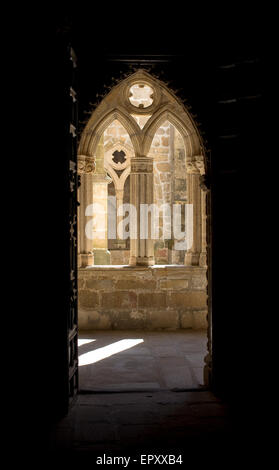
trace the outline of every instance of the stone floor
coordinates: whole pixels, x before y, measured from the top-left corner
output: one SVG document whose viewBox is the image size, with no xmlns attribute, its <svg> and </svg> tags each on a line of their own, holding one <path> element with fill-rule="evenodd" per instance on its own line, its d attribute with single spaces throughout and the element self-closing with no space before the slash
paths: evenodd
<svg viewBox="0 0 279 470">
<path fill-rule="evenodd" d="M 94 468 L 99 457 L 130 457 L 129 467 L 141 467 L 140 463 L 141 455 L 148 454 L 181 456 L 183 464 L 173 465 L 182 468 L 200 468 L 208 463 L 213 456 L 216 469 L 218 455 L 225 451 L 231 461 L 235 453 L 235 448 L 239 440 L 239 429 L 233 430 L 229 407 L 203 386 L 202 374 L 203 360 L 206 350 L 206 333 L 202 331 L 166 332 L 114 331 L 116 332 L 79 332 L 80 392 L 67 417 L 60 421 L 53 430 L 48 444 L 50 461 L 68 468 L 80 468 L 83 462 L 90 463 L 90 468 Z M 116 464 L 120 468 L 124 468 L 125 464 Z"/>
<path fill-rule="evenodd" d="M 197 331 L 187 330 L 176 332 L 117 331 L 79 332 L 79 387 L 81 391 L 134 391 L 181 390 L 200 388 L 203 384 L 203 368 L 207 342 L 206 331 L 202 330 Z"/>
<path fill-rule="evenodd" d="M 72 462 L 75 457 L 90 456 L 92 465 L 96 462 L 97 456 L 131 456 L 139 463 L 140 455 L 148 453 L 182 455 L 183 461 L 190 462 L 192 457 L 197 465 L 206 456 L 206 446 L 210 447 L 211 452 L 218 452 L 221 447 L 227 444 L 231 430 L 228 418 L 228 408 L 211 393 L 205 390 L 176 392 L 172 391 L 105 393 L 81 394 L 65 419 L 59 423 L 52 435 L 51 447 L 53 455 L 63 456 L 67 455 Z"/>
</svg>

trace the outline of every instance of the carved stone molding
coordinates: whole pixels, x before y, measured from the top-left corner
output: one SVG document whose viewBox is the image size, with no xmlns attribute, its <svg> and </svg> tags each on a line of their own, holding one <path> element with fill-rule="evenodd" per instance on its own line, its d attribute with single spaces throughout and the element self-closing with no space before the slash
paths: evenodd
<svg viewBox="0 0 279 470">
<path fill-rule="evenodd" d="M 125 170 L 129 165 L 130 167 L 130 160 L 133 156 L 134 152 L 126 146 L 122 144 L 118 143 L 114 144 L 105 146 L 105 154 L 104 165 L 106 169 L 110 169 L 112 168 L 115 170 Z M 114 157 L 114 153 L 119 151 L 119 150 L 123 152 L 125 154 L 124 161 L 122 162 L 117 162 L 116 164 Z"/>
<path fill-rule="evenodd" d="M 205 170 L 204 159 L 203 155 L 197 155 L 193 157 L 195 164 L 199 171 L 201 175 L 203 175 L 205 174 Z"/>
<path fill-rule="evenodd" d="M 201 155 L 196 155 L 192 157 L 191 160 L 186 161 L 186 166 L 188 174 L 189 173 L 204 175 L 205 173 L 204 157 Z"/>
<path fill-rule="evenodd" d="M 96 166 L 95 161 L 95 157 L 91 157 L 83 155 L 78 155 L 78 173 L 81 174 L 94 174 Z"/>
<path fill-rule="evenodd" d="M 189 160 L 187 161 L 186 159 L 186 165 L 187 173 L 192 174 L 199 174 L 199 170 L 196 165 L 194 160 L 189 161 Z"/>
<path fill-rule="evenodd" d="M 153 158 L 149 157 L 137 157 L 131 159 L 131 174 L 143 173 L 147 173 L 148 174 L 153 173 Z"/>
<path fill-rule="evenodd" d="M 147 78 L 147 74 L 143 70 L 139 70 L 134 74 L 133 74 L 125 80 L 125 85 L 122 90 L 122 97 L 120 94 L 119 97 L 123 99 L 126 107 L 130 113 L 135 112 L 135 111 L 139 114 L 146 114 L 153 113 L 157 107 L 161 104 L 162 95 L 160 87 L 156 86 Z M 146 107 L 133 105 L 130 100 L 131 96 L 131 88 L 135 85 L 143 86 L 147 86 L 146 85 L 152 89 L 152 96 L 151 94 L 152 102 L 150 105 Z"/>
</svg>

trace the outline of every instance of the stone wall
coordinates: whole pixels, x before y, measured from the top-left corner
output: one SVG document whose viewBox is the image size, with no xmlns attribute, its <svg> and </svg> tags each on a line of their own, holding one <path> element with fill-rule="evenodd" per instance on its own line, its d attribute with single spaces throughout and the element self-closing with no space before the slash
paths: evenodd
<svg viewBox="0 0 279 470">
<path fill-rule="evenodd" d="M 171 137 L 171 131 L 173 127 L 167 120 L 156 132 L 150 149 L 149 155 L 153 157 L 154 161 L 154 202 L 158 204 L 159 206 L 164 203 L 172 203 L 172 196 L 171 177 L 173 169 L 173 140 Z"/>
<path fill-rule="evenodd" d="M 187 202 L 187 186 L 186 155 L 183 140 L 181 135 L 175 127 L 167 120 L 156 132 L 151 146 L 149 155 L 153 157 L 154 163 L 154 202 L 159 206 L 165 203 L 176 204 L 174 203 L 182 204 Z M 184 264 L 185 250 L 177 249 L 176 245 L 174 240 L 161 240 L 155 241 L 155 254 L 156 264 Z M 161 238 L 163 222 L 161 214 L 158 222 L 159 228 L 159 235 Z M 184 212 L 182 209 L 182 230 L 185 230 L 184 223 Z"/>
<path fill-rule="evenodd" d="M 113 145 L 114 143 L 118 143 L 121 147 L 121 144 L 127 145 L 133 148 L 132 145 L 129 135 L 126 130 L 118 120 L 114 120 L 107 128 L 104 133 L 104 144 L 105 148 L 109 147 L 109 145 Z"/>
<path fill-rule="evenodd" d="M 182 136 L 178 131 L 169 121 L 165 121 L 157 130 L 154 136 L 149 152 L 149 156 L 153 158 L 154 164 L 154 203 L 160 206 L 165 203 L 173 204 L 175 203 L 182 204 L 187 202 L 187 184 L 186 155 Z M 160 265 L 171 264 L 178 264 L 183 265 L 185 258 L 185 250 L 177 247 L 174 239 L 166 240 L 162 239 L 163 219 L 161 213 L 157 221 L 159 228 L 159 239 L 155 241 L 154 248 L 155 262 Z M 112 148 L 116 143 L 118 150 L 123 149 L 125 154 L 129 148 L 133 155 L 132 144 L 130 138 L 126 130 L 118 120 L 114 120 L 107 128 L 104 133 L 104 143 L 106 155 L 112 153 Z M 111 254 L 110 261 L 111 265 L 128 264 L 129 260 L 129 255 L 125 252 L 120 253 L 119 243 L 115 244 L 114 240 L 109 240 L 108 245 Z M 151 116 L 132 114 L 133 117 L 141 128 L 142 128 Z M 123 203 L 130 203 L 129 180 L 129 175 L 124 186 L 124 196 Z M 108 187 L 109 195 L 115 195 L 114 181 Z M 129 240 L 121 247 L 126 251 L 129 249 Z M 182 209 L 182 230 L 184 230 L 184 212 Z M 121 170 L 118 175 L 120 178 Z"/>
<path fill-rule="evenodd" d="M 78 274 L 79 284 L 79 329 L 136 329 L 159 330 L 171 330 L 189 328 L 198 329 L 207 327 L 207 318 L 206 269 L 200 267 L 164 266 L 142 267 L 116 266 L 101 267 L 96 266 L 80 269 Z"/>
</svg>

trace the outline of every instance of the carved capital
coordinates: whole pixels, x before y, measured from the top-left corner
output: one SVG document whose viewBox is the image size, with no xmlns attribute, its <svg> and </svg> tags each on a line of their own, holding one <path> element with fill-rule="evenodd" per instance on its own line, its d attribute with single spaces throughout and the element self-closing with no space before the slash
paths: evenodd
<svg viewBox="0 0 279 470">
<path fill-rule="evenodd" d="M 93 174 L 95 171 L 96 165 L 95 161 L 95 157 L 91 157 L 83 155 L 78 155 L 78 173 L 81 174 Z"/>
<path fill-rule="evenodd" d="M 131 174 L 144 174 L 142 173 L 152 174 L 153 172 L 153 159 L 154 158 L 142 156 L 144 157 L 139 157 L 131 158 Z"/>
<path fill-rule="evenodd" d="M 194 161 L 186 161 L 186 165 L 187 173 L 194 174 L 199 174 L 199 171 L 197 167 L 196 166 Z"/>
<path fill-rule="evenodd" d="M 201 155 L 196 155 L 198 156 L 193 156 L 191 160 L 186 161 L 186 165 L 187 171 L 188 173 L 204 175 L 205 174 L 204 157 Z"/>
</svg>

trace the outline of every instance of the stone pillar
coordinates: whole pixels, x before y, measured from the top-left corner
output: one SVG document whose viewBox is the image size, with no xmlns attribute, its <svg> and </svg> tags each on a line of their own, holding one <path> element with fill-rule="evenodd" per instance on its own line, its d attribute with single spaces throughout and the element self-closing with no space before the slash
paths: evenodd
<svg viewBox="0 0 279 470">
<path fill-rule="evenodd" d="M 84 267 L 93 265 L 93 245 L 92 240 L 86 236 L 86 226 L 90 219 L 85 215 L 87 207 L 91 205 L 93 201 L 93 176 L 95 169 L 95 159 L 96 158 L 82 155 L 78 155 L 78 173 L 80 176 L 80 186 L 78 190 L 78 200 L 80 204 L 78 208 L 78 235 L 79 233 L 78 242 L 78 267 Z"/>
<path fill-rule="evenodd" d="M 131 158 L 130 189 L 130 203 L 136 208 L 136 221 L 130 223 L 130 231 L 131 235 L 130 246 L 130 265 L 136 265 L 147 266 L 154 265 L 154 241 L 151 237 L 151 213 L 149 216 L 148 238 L 144 239 L 141 239 L 140 234 L 144 231 L 143 220 L 140 216 L 141 212 L 141 204 L 153 204 L 153 158 L 144 156 L 139 157 Z M 134 239 L 132 238 L 134 229 Z"/>
<path fill-rule="evenodd" d="M 114 242 L 113 244 L 114 248 L 123 249 L 127 248 L 126 247 L 126 240 L 122 239 L 119 235 L 118 232 L 118 228 L 123 220 L 123 216 L 118 215 L 119 211 L 119 208 L 123 205 L 124 199 L 124 187 L 120 189 L 119 188 L 115 188 L 116 198 L 116 202 L 117 222 L 117 238 Z"/>
<path fill-rule="evenodd" d="M 99 141 L 96 152 L 96 170 L 92 179 L 94 213 L 94 221 L 92 246 L 94 257 L 94 265 L 106 265 L 110 264 L 110 253 L 108 250 L 107 220 L 108 214 L 108 185 L 112 180 L 107 174 L 104 169 L 104 139 L 102 135 Z"/>
<path fill-rule="evenodd" d="M 202 173 L 203 157 L 201 156 L 197 156 L 192 158 L 192 160 L 186 163 L 187 167 L 188 179 L 188 203 L 193 205 L 193 242 L 192 247 L 188 249 L 185 255 L 185 265 L 190 266 L 199 266 L 202 249 L 202 192 L 200 184 L 200 177 Z"/>
</svg>

